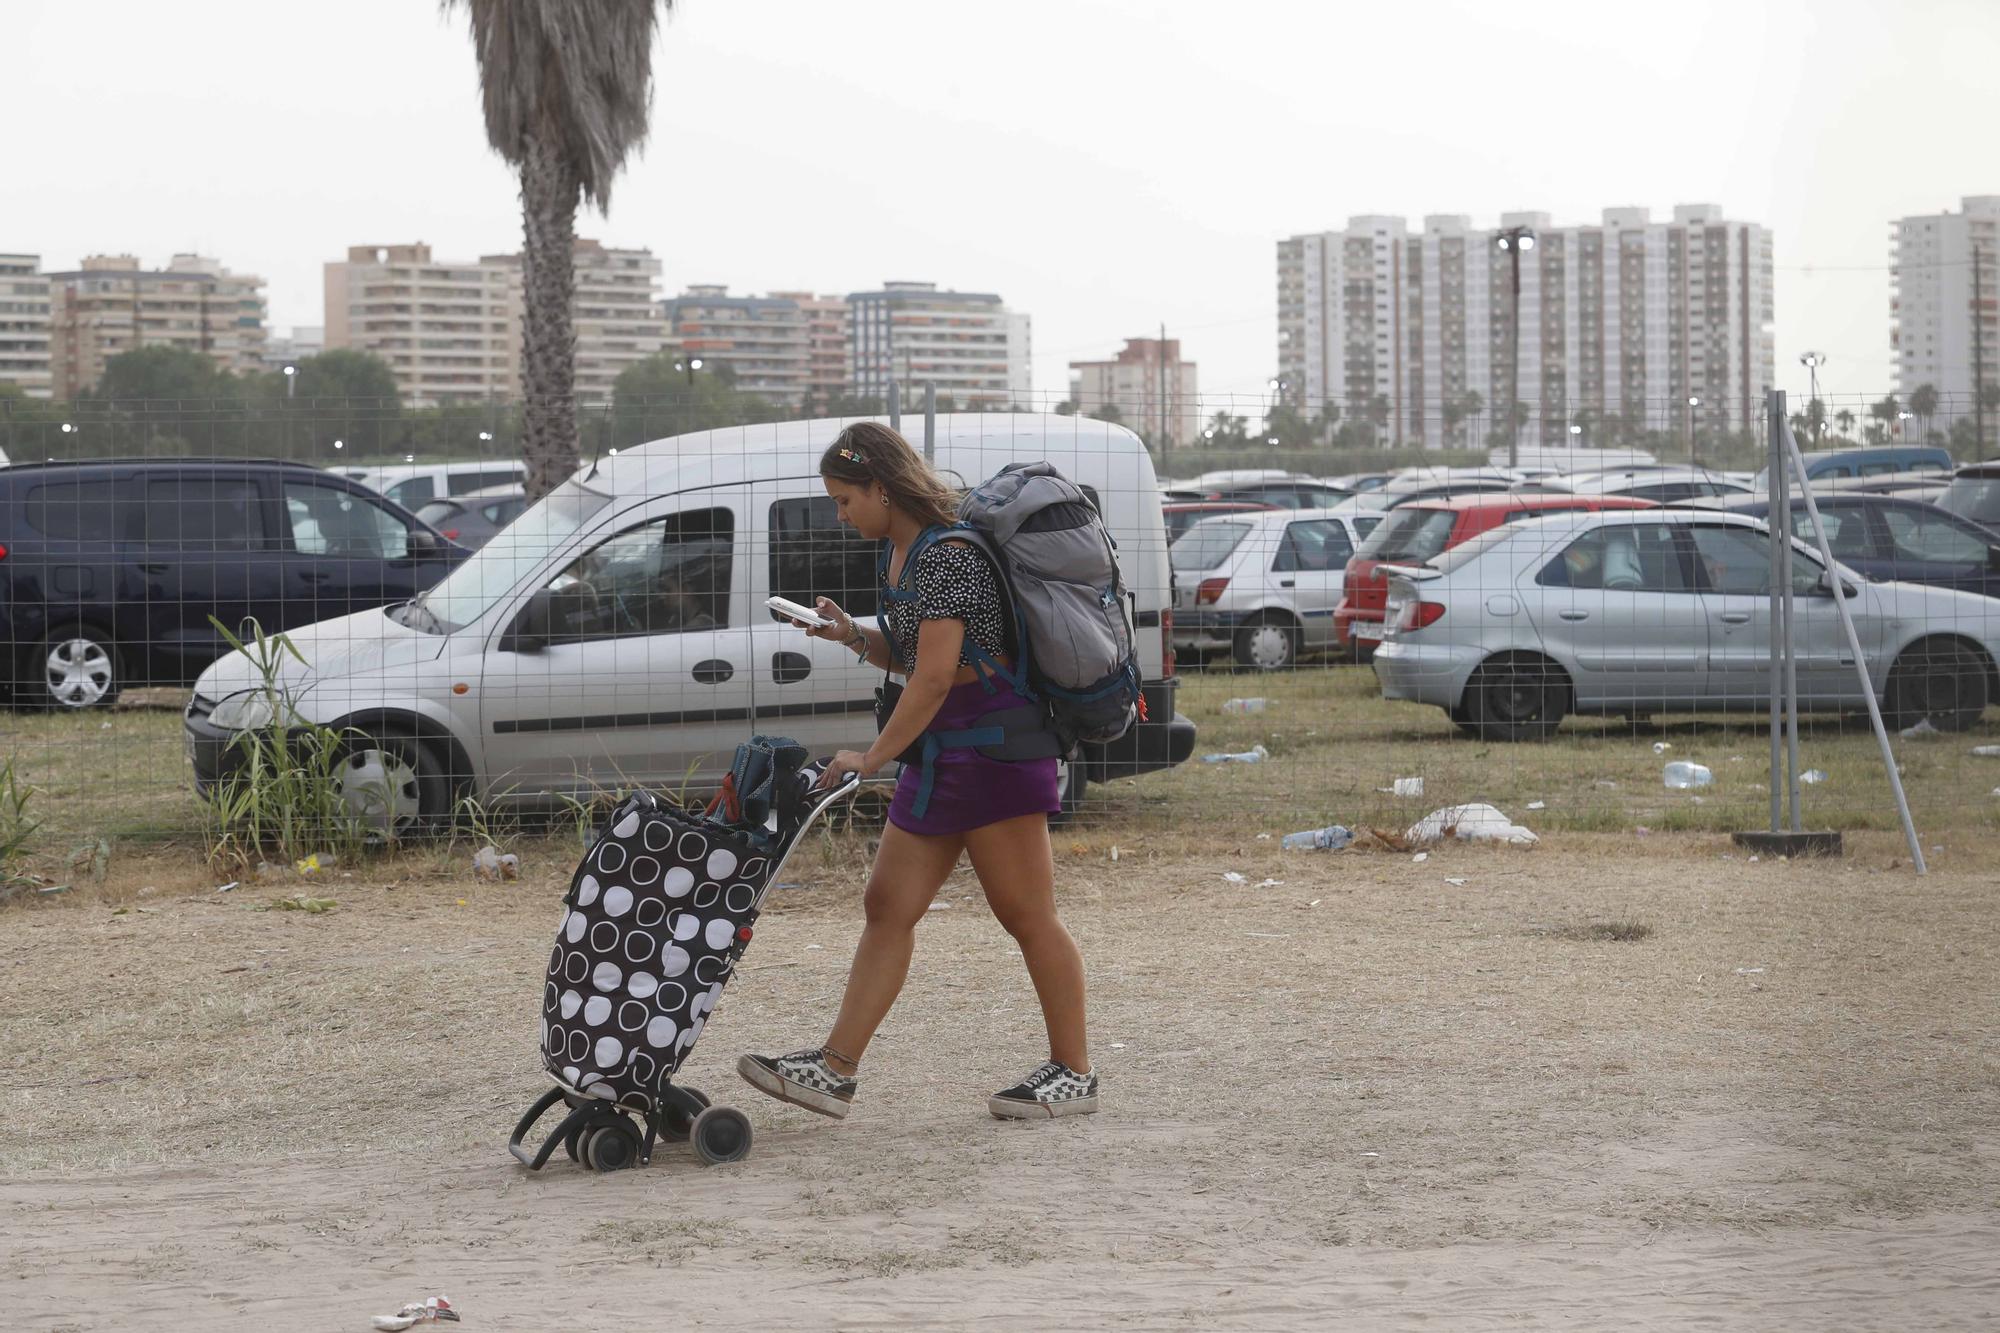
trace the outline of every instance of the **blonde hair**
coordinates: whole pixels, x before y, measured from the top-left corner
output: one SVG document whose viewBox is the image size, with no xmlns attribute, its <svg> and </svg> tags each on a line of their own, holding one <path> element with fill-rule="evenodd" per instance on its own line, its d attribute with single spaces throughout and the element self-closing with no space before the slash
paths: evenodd
<svg viewBox="0 0 2000 1333">
<path fill-rule="evenodd" d="M 819 467 L 820 476 L 857 485 L 881 484 L 890 502 L 927 525 L 950 525 L 957 521 L 957 496 L 899 432 L 881 423 L 864 421 L 847 426 L 823 454 Z"/>
</svg>

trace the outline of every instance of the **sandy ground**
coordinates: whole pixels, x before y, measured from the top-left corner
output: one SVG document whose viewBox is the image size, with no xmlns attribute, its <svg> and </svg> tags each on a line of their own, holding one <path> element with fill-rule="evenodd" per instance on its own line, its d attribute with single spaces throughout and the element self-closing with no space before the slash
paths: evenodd
<svg viewBox="0 0 2000 1333">
<path fill-rule="evenodd" d="M 0 1109 L 0 1305 L 13 1325 L 43 1329 L 366 1329 L 369 1315 L 442 1291 L 481 1329 L 804 1328 L 1985 1328 L 2000 1320 L 2000 1074 L 1993 876 L 1946 869 L 1924 881 L 1891 871 L 1888 840 L 1836 865 L 1747 864 L 1718 839 L 1688 838 L 1641 860 L 1581 839 L 1526 852 L 1452 848 L 1419 865 L 1400 855 L 1281 856 L 1270 843 L 1108 860 L 1104 834 L 1063 846 L 1063 910 L 1092 967 L 1094 1053 L 1106 1084 L 1103 1114 L 1041 1125 L 993 1121 L 983 1099 L 1040 1058 L 1038 1014 L 1018 958 L 962 871 L 923 925 L 912 982 L 868 1058 L 857 1112 L 840 1125 L 764 1100 L 732 1074 L 739 1051 L 788 1049 L 822 1035 L 858 924 L 859 848 L 831 841 L 796 863 L 684 1076 L 752 1116 L 757 1142 L 748 1162 L 710 1169 L 670 1147 L 646 1169 L 596 1177 L 559 1160 L 531 1175 L 503 1151 L 514 1116 L 545 1087 L 534 1058 L 536 1005 L 563 867 L 530 847 L 526 881 L 482 886 L 450 865 L 332 878 L 330 914 L 252 910 L 298 884 L 215 893 L 182 861 L 124 864 L 104 900 L 32 905 L 0 914 Z"/>
</svg>

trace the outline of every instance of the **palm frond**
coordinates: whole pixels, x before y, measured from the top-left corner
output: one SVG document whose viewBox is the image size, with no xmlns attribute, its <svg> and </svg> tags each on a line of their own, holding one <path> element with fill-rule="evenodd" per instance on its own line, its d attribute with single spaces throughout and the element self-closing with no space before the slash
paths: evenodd
<svg viewBox="0 0 2000 1333">
<path fill-rule="evenodd" d="M 652 91 L 652 45 L 660 14 L 672 10 L 672 0 L 441 0 L 445 11 L 462 8 L 468 13 L 480 74 L 483 111 L 490 143 L 510 165 L 522 166 L 531 140 L 556 147 L 587 200 L 607 211 L 612 182 L 628 156 L 647 138 Z"/>
</svg>

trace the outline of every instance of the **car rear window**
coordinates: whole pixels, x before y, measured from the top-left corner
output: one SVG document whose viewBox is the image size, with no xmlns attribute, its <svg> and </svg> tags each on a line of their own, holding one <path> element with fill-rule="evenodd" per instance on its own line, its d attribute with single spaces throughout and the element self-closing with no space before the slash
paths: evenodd
<svg viewBox="0 0 2000 1333">
<path fill-rule="evenodd" d="M 1429 561 L 1430 566 L 1447 574 L 1477 558 L 1496 545 L 1513 535 L 1513 530 L 1504 525 L 1487 530 L 1446 551 Z"/>
<path fill-rule="evenodd" d="M 1216 568 L 1232 554 L 1251 530 L 1252 524 L 1211 519 L 1195 525 L 1174 542 L 1169 552 L 1171 568 L 1176 571 L 1193 572 Z"/>
<path fill-rule="evenodd" d="M 1984 525 L 1993 526 L 2000 522 L 2000 475 L 1961 475 L 1950 484 L 1936 503 L 1945 510 Z"/>
<path fill-rule="evenodd" d="M 1456 510 L 1405 507 L 1391 511 L 1364 543 L 1358 553 L 1360 559 L 1402 562 L 1426 562 L 1445 551 L 1459 516 Z"/>
</svg>

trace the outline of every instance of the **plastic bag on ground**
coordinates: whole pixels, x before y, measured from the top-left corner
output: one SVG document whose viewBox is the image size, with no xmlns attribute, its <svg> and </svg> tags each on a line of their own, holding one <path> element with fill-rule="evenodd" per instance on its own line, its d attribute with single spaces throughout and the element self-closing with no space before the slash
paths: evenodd
<svg viewBox="0 0 2000 1333">
<path fill-rule="evenodd" d="M 1518 846 L 1532 845 L 1538 841 L 1537 835 L 1525 827 L 1516 824 L 1500 810 L 1488 804 L 1475 803 L 1437 809 L 1412 826 L 1403 837 L 1411 845 L 1432 844 L 1450 835 L 1462 840 L 1501 842 Z"/>
</svg>

